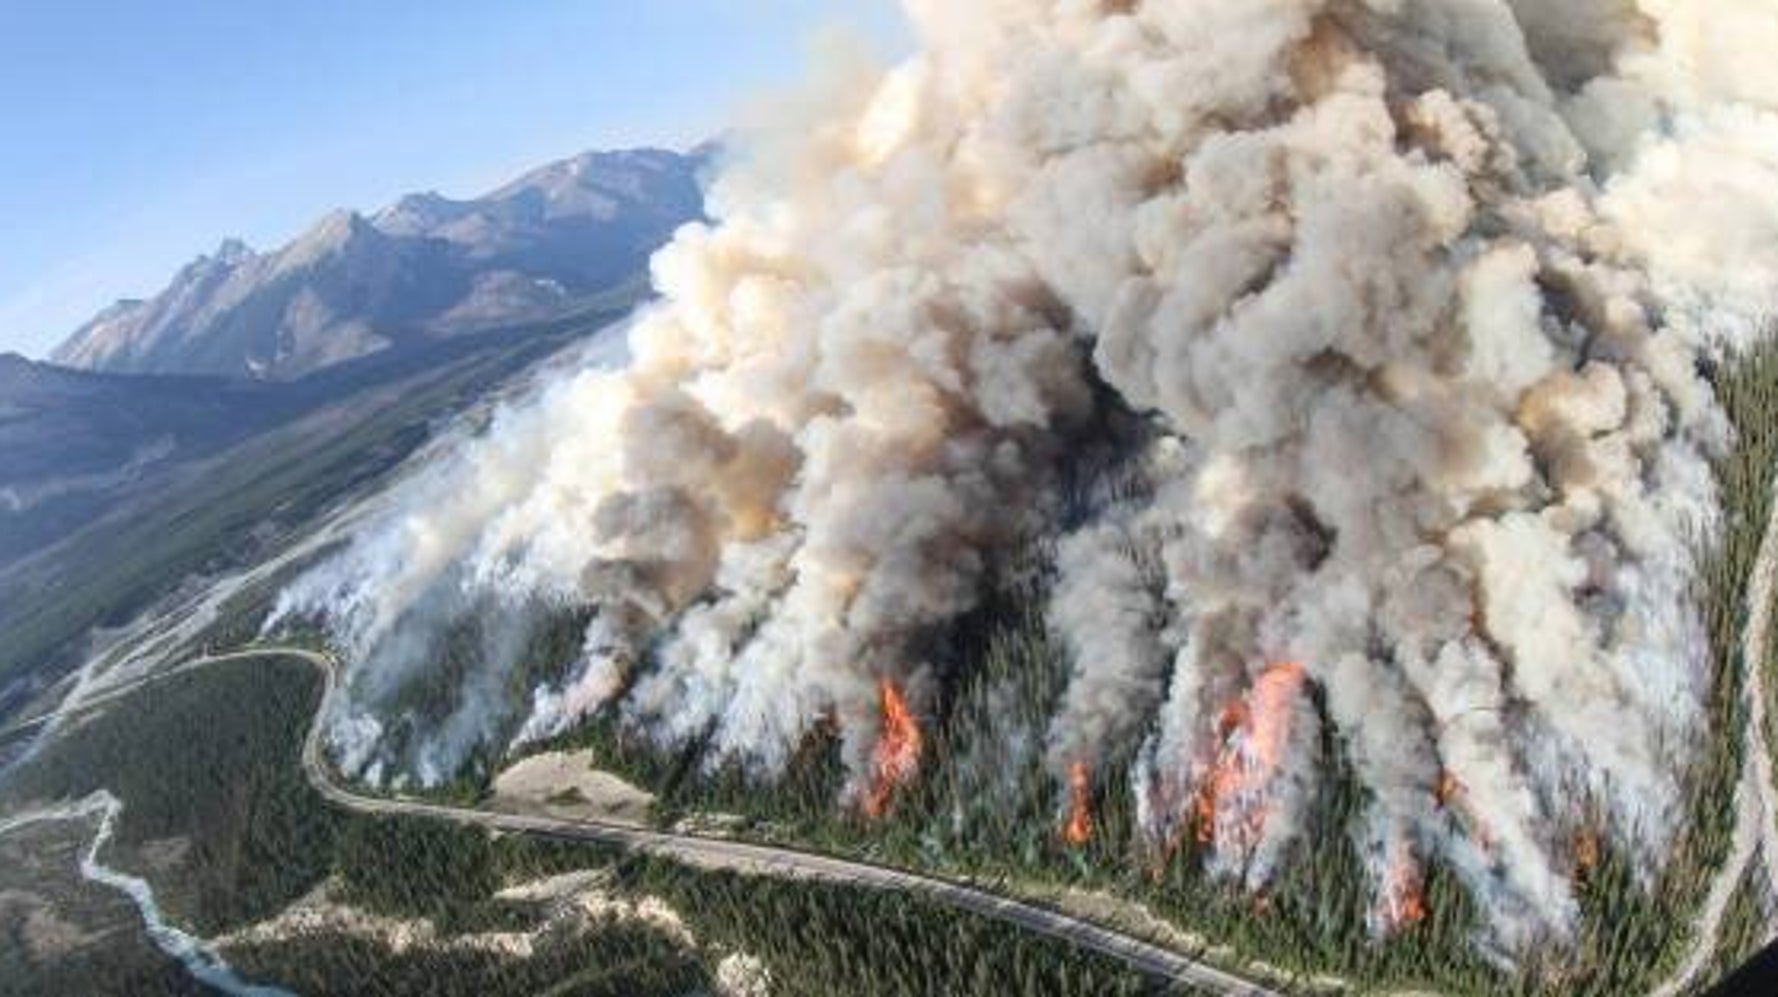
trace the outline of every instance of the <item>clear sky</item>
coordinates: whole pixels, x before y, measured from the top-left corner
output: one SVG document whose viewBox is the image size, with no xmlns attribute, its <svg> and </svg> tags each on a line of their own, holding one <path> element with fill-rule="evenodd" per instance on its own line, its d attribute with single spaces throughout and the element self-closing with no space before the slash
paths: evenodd
<svg viewBox="0 0 1778 997">
<path fill-rule="evenodd" d="M 851 28 L 891 54 L 905 44 L 892 0 L 299 0 L 269 3 L 236 0 L 0 0 L 0 348 L 40 357 L 94 312 L 119 298 L 156 293 L 183 263 L 234 235 L 261 249 L 279 245 L 332 207 L 372 210 L 411 190 L 470 196 L 543 162 L 589 149 L 651 144 L 682 148 L 716 133 L 750 94 L 799 79 L 809 37 L 827 27 Z"/>
</svg>

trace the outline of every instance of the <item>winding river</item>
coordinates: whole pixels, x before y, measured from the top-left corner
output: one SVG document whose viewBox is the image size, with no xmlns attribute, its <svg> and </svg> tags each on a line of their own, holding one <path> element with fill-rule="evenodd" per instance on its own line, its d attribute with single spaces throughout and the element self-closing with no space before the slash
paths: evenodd
<svg viewBox="0 0 1778 997">
<path fill-rule="evenodd" d="M 98 856 L 111 839 L 116 820 L 123 810 L 122 802 L 109 792 L 101 789 L 70 805 L 34 812 L 0 823 L 0 835 L 37 823 L 87 820 L 96 815 L 100 818 L 98 830 L 81 859 L 79 867 L 83 878 L 126 894 L 139 911 L 149 938 L 162 952 L 179 961 L 194 978 L 233 997 L 296 997 L 288 990 L 245 982 L 205 941 L 166 921 L 150 884 L 142 878 L 105 865 Z"/>
</svg>

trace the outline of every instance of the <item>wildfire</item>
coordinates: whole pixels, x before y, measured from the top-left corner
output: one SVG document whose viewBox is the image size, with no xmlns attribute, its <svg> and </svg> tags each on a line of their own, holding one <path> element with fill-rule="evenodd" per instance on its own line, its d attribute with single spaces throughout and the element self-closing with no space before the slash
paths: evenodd
<svg viewBox="0 0 1778 997">
<path fill-rule="evenodd" d="M 1436 793 L 1437 802 L 1442 807 L 1448 807 L 1464 793 L 1465 789 L 1461 781 L 1448 769 L 1441 772 Z"/>
<path fill-rule="evenodd" d="M 1086 845 L 1092 839 L 1093 829 L 1090 809 L 1091 797 L 1091 780 L 1088 766 L 1083 762 L 1074 762 L 1069 769 L 1070 815 L 1063 832 L 1064 839 L 1072 846 L 1079 847 Z"/>
<path fill-rule="evenodd" d="M 1392 935 L 1425 921 L 1429 911 L 1424 892 L 1424 877 L 1421 867 L 1408 847 L 1398 848 L 1398 857 L 1389 869 L 1380 899 L 1381 908 L 1378 912 L 1378 922 L 1384 935 Z"/>
<path fill-rule="evenodd" d="M 880 734 L 872 755 L 870 788 L 863 801 L 864 814 L 874 820 L 886 812 L 896 788 L 906 782 L 917 771 L 923 744 L 923 735 L 901 688 L 890 680 L 884 679 L 879 684 L 882 718 Z"/>
<path fill-rule="evenodd" d="M 1221 747 L 1207 777 L 1201 784 L 1194 809 L 1199 840 L 1204 845 L 1219 844 L 1250 853 L 1260 843 L 1271 808 L 1265 793 L 1283 761 L 1291 730 L 1293 709 L 1306 681 L 1306 671 L 1300 664 L 1285 662 L 1272 665 L 1259 676 L 1245 696 L 1230 704 L 1224 711 L 1219 730 Z"/>
<path fill-rule="evenodd" d="M 1468 827 L 1480 848 L 1485 852 L 1492 852 L 1494 843 L 1492 835 L 1486 823 L 1470 804 L 1468 798 L 1468 789 L 1456 775 L 1447 769 L 1442 771 L 1435 794 L 1438 804 L 1457 815 Z"/>
<path fill-rule="evenodd" d="M 1589 826 L 1576 834 L 1574 846 L 1577 871 L 1583 875 L 1589 873 L 1598 865 L 1601 855 L 1601 846 L 1598 832 Z"/>
</svg>

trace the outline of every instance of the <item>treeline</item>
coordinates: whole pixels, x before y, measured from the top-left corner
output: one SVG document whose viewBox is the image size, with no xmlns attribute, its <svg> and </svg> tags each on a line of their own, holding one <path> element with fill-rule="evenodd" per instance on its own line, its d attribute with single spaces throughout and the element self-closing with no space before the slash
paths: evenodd
<svg viewBox="0 0 1778 997">
<path fill-rule="evenodd" d="M 767 783 L 734 766 L 705 772 L 700 742 L 667 752 L 611 715 L 596 719 L 555 746 L 594 748 L 601 764 L 658 793 L 662 821 L 698 811 L 734 812 L 752 820 L 745 833 L 920 869 L 1105 889 L 1138 901 L 1249 956 L 1311 976 L 1330 972 L 1370 986 L 1429 986 L 1453 992 L 1609 995 L 1649 990 L 1677 966 L 1690 940 L 1684 927 L 1729 851 L 1745 714 L 1740 695 L 1748 667 L 1763 667 L 1778 690 L 1778 661 L 1743 662 L 1740 646 L 1752 569 L 1773 503 L 1773 471 L 1778 465 L 1778 341 L 1770 339 L 1710 374 L 1737 440 L 1715 463 L 1724 506 L 1720 531 L 1698 535 L 1699 591 L 1710 644 L 1711 687 L 1697 761 L 1684 778 L 1686 815 L 1666 867 L 1650 884 L 1638 876 L 1629 858 L 1605 846 L 1576 884 L 1583 918 L 1574 948 L 1543 950 L 1509 971 L 1477 954 L 1478 912 L 1453 873 L 1435 863 L 1427 872 L 1428 917 L 1386 944 L 1373 940 L 1365 919 L 1373 893 L 1354 835 L 1368 799 L 1347 768 L 1343 744 L 1325 735 L 1321 747 L 1325 771 L 1310 823 L 1272 888 L 1259 898 L 1206 875 L 1201 851 L 1188 839 L 1170 856 L 1156 857 L 1136 833 L 1127 757 L 1115 758 L 1094 775 L 1094 839 L 1083 849 L 1068 847 L 1057 834 L 1066 801 L 1042 758 L 1043 734 L 1066 682 L 1067 662 L 1043 622 L 1048 552 L 1034 544 L 1020 563 L 1007 567 L 984 604 L 922 650 L 944 680 L 938 716 L 925 718 L 929 749 L 919 779 L 898 796 L 890 815 L 870 825 L 839 804 L 843 778 L 836 731 L 819 729 L 801 748 L 781 778 Z M 1083 508 L 1094 501 L 1088 488 L 1076 487 L 1071 502 Z M 1597 812 L 1591 801 L 1575 800 L 1579 813 Z"/>
<path fill-rule="evenodd" d="M 744 952 L 760 959 L 770 970 L 776 995 L 908 997 L 1032 994 L 1134 995 L 1175 992 L 1102 956 L 910 894 L 689 868 L 677 862 L 599 846 L 509 836 L 493 837 L 474 829 L 389 817 L 365 822 L 348 834 L 339 870 L 345 894 L 353 903 L 390 916 L 427 917 L 456 933 L 526 930 L 530 905 L 493 898 L 500 886 L 591 867 L 608 873 L 600 889 L 631 900 L 657 897 L 681 917 L 696 941 L 697 952 L 676 960 L 655 951 L 655 966 L 633 958 L 639 972 L 629 993 L 665 992 L 646 988 L 679 980 L 676 968 L 691 959 L 710 973 L 726 953 Z M 633 949 L 645 940 L 634 931 L 608 939 L 608 928 L 578 942 L 586 957 L 607 957 L 618 940 Z M 515 978 L 535 980 L 536 966 L 511 966 Z M 523 993 L 505 985 L 495 990 L 450 990 L 465 993 Z M 434 960 L 456 972 L 459 956 L 437 956 Z M 381 989 L 352 992 L 399 993 L 423 991 Z"/>
<path fill-rule="evenodd" d="M 77 798 L 107 788 L 125 804 L 105 860 L 153 882 L 162 905 L 174 920 L 206 934 L 273 914 L 327 875 L 344 818 L 322 804 L 300 771 L 300 748 L 322 688 L 314 667 L 298 659 L 249 659 L 188 673 L 146 687 L 85 717 L 70 720 L 70 729 L 49 741 L 38 755 L 0 781 L 0 810 L 20 809 L 42 801 Z M 152 858 L 143 846 L 159 845 Z"/>
<path fill-rule="evenodd" d="M 685 916 L 702 943 L 749 952 L 771 968 L 774 994 L 785 997 L 855 994 L 871 997 L 1003 997 L 1008 994 L 1100 995 L 1107 997 L 1186 992 L 1136 973 L 1115 960 L 996 921 L 950 908 L 919 896 L 786 879 L 773 879 L 697 870 L 659 859 L 633 858 L 619 864 L 617 881 L 631 891 L 664 897 Z"/>
<path fill-rule="evenodd" d="M 1135 994 L 1159 992 L 1156 984 L 1108 959 L 915 897 L 851 888 L 702 871 L 593 844 L 504 836 L 430 820 L 338 814 L 311 791 L 300 769 L 301 744 L 321 687 L 313 666 L 297 659 L 262 658 L 214 666 L 146 687 L 58 738 L 0 789 L 0 808 L 108 788 L 126 802 L 106 861 L 149 878 L 172 921 L 211 937 L 272 917 L 331 876 L 338 900 L 374 915 L 431 922 L 447 943 L 392 951 L 380 942 L 337 932 L 233 946 L 227 954 L 244 976 L 312 994 L 541 994 L 680 995 L 708 990 L 720 959 L 739 951 L 761 958 L 774 979 L 774 993 L 884 995 L 1047 993 Z M 691 947 L 656 926 L 636 921 L 547 922 L 548 904 L 499 898 L 502 889 L 571 870 L 605 869 L 605 891 L 624 898 L 659 897 L 684 918 L 697 943 Z M 449 939 L 492 933 L 535 934 L 526 954 L 452 945 Z M 137 977 L 113 990 L 95 962 L 92 992 L 161 993 L 156 981 Z M 19 992 L 51 993 L 35 983 Z"/>
</svg>

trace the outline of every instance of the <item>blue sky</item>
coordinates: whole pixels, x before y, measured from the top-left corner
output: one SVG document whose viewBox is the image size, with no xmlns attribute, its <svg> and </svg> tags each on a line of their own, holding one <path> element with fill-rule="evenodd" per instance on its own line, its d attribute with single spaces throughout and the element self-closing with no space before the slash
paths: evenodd
<svg viewBox="0 0 1778 997">
<path fill-rule="evenodd" d="M 186 261 L 234 235 L 262 249 L 279 244 L 334 206 L 373 210 L 404 192 L 433 189 L 455 197 L 475 194 L 535 165 L 587 149 L 649 144 L 683 147 L 717 132 L 750 95 L 800 78 L 806 43 L 818 29 L 850 26 L 891 54 L 904 44 L 892 0 L 306 0 L 263 4 L 236 0 L 0 0 L 0 349 L 41 356 L 98 309 L 118 298 L 153 294 Z"/>
</svg>

